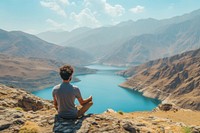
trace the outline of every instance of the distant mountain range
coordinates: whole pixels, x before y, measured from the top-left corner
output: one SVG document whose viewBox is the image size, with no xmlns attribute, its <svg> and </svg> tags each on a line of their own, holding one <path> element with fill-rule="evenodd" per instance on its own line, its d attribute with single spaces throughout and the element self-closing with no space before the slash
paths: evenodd
<svg viewBox="0 0 200 133">
<path fill-rule="evenodd" d="M 0 30 L 0 52 L 7 55 L 23 57 L 31 57 L 51 59 L 76 65 L 84 65 L 93 62 L 112 65 L 131 65 L 140 64 L 150 60 L 169 56 L 184 52 L 188 50 L 196 49 L 200 47 L 200 9 L 184 15 L 162 20 L 150 19 L 152 18 L 135 21 L 128 21 L 120 23 L 114 26 L 92 29 L 85 27 L 79 28 L 69 32 L 46 32 L 37 35 L 47 41 L 44 41 L 36 36 L 19 31 L 13 31 L 9 32 L 4 30 Z M 54 42 L 55 44 L 48 42 Z M 59 43 L 61 45 L 55 45 Z"/>
<path fill-rule="evenodd" d="M 11 56 L 26 57 L 34 57 L 48 59 L 53 59 L 59 61 L 68 63 L 76 65 L 80 65 L 87 64 L 91 62 L 93 58 L 87 53 L 77 48 L 68 47 L 60 46 L 44 41 L 33 35 L 29 34 L 19 31 L 14 31 L 8 32 L 4 30 L 0 30 L 0 53 L 2 54 L 6 54 Z"/>
<path fill-rule="evenodd" d="M 114 26 L 106 27 L 102 27 L 94 29 L 89 29 L 85 28 L 76 30 L 71 32 L 61 32 L 59 36 L 61 41 L 60 45 L 76 47 L 81 49 L 89 53 L 95 57 L 97 62 L 112 65 L 126 65 L 139 64 L 150 60 L 164 57 L 169 56 L 183 52 L 189 50 L 199 48 L 200 46 L 199 38 L 200 34 L 200 30 L 199 26 L 200 20 L 200 10 L 197 10 L 190 13 L 168 19 L 160 20 L 152 19 L 152 18 L 135 21 L 128 21 L 120 23 Z M 53 33 L 49 36 L 49 32 L 37 35 L 49 42 L 55 37 L 56 40 L 57 36 L 58 33 Z"/>
<path fill-rule="evenodd" d="M 200 20 L 200 13 L 199 16 L 192 18 L 194 19 L 187 20 L 183 22 L 172 24 L 163 27 L 153 34 L 146 34 L 134 37 L 121 45 L 121 46 L 111 53 L 110 55 L 103 59 L 103 63 L 104 62 L 111 64 L 115 64 L 117 65 L 124 64 L 139 64 L 150 60 L 173 55 L 184 52 L 190 50 L 195 49 L 200 47 L 200 26 L 199 28 Z"/>
<path fill-rule="evenodd" d="M 171 57 L 167 57 L 162 59 L 154 60 L 138 66 L 129 68 L 129 69 L 121 72 L 121 75 L 129 77 L 127 81 L 121 84 L 123 87 L 137 90 L 143 93 L 146 97 L 157 98 L 165 102 L 173 103 L 183 108 L 198 110 L 200 110 L 200 49 L 191 51 L 187 52 L 177 55 Z"/>
<path fill-rule="evenodd" d="M 70 32 L 68 31 L 64 31 L 60 32 L 56 31 L 49 31 L 37 34 L 37 36 L 43 40 L 56 44 L 60 44 L 65 42 L 71 38 L 73 38 L 80 35 L 85 32 L 89 31 L 91 29 L 87 27 L 82 27 L 77 29 L 76 29 Z"/>
</svg>

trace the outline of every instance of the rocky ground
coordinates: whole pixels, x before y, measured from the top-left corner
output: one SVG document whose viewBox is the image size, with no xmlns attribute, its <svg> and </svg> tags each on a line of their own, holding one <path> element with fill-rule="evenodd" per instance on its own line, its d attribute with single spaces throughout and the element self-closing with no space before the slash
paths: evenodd
<svg viewBox="0 0 200 133">
<path fill-rule="evenodd" d="M 58 117 L 54 108 L 51 101 L 46 101 L 39 98 L 33 95 L 22 90 L 8 87 L 4 85 L 0 85 L 0 133 L 19 133 L 49 133 L 53 132 L 60 133 L 69 133 L 73 132 L 84 133 L 99 133 L 103 132 L 107 133 L 111 133 L 115 132 L 120 133 L 124 132 L 139 133 L 148 133 L 176 133 L 187 132 L 200 133 L 200 112 L 196 111 L 186 110 L 178 108 L 173 105 L 167 104 L 161 105 L 153 111 L 149 112 L 138 112 L 130 113 L 116 112 L 110 109 L 108 109 L 105 113 L 99 114 L 95 114 L 87 115 L 79 119 L 69 120 L 63 119 Z"/>
</svg>

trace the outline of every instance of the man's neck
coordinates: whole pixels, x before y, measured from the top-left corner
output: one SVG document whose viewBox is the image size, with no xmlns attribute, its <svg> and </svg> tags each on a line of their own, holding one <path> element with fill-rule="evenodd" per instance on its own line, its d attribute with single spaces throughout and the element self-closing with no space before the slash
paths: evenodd
<svg viewBox="0 0 200 133">
<path fill-rule="evenodd" d="M 67 80 L 63 80 L 64 83 L 69 83 L 71 81 Z"/>
</svg>

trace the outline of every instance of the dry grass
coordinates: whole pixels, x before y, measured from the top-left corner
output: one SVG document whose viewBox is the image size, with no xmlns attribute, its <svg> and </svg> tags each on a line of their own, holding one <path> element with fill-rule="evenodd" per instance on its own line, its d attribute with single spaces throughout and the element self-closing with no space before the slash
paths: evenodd
<svg viewBox="0 0 200 133">
<path fill-rule="evenodd" d="M 125 115 L 119 115 L 123 118 L 124 117 L 132 117 L 133 119 L 137 117 L 147 117 L 152 116 L 162 118 L 167 118 L 172 120 L 176 122 L 182 122 L 188 125 L 196 125 L 200 126 L 200 120 L 199 122 L 200 116 L 200 111 L 181 110 L 180 110 L 176 112 L 170 111 L 166 112 L 162 111 L 154 112 L 137 112 L 129 113 L 125 113 Z"/>
<path fill-rule="evenodd" d="M 39 133 L 40 132 L 40 128 L 37 124 L 33 122 L 27 121 L 24 126 L 21 127 L 19 133 Z"/>
</svg>

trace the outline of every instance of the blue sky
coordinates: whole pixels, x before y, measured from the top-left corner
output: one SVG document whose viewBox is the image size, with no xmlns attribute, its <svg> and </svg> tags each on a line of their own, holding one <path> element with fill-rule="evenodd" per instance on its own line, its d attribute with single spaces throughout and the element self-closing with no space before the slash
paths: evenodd
<svg viewBox="0 0 200 133">
<path fill-rule="evenodd" d="M 84 26 L 94 28 L 102 26 L 114 25 L 120 22 L 130 20 L 130 19 L 135 21 L 139 19 L 150 18 L 162 19 L 185 14 L 200 8 L 200 0 L 0 0 L 0 29 L 9 30 L 7 31 L 15 30 L 19 30 L 30 33 L 35 34 L 46 31 L 53 30 L 67 30 L 69 31 L 79 27 L 83 27 Z"/>
</svg>

